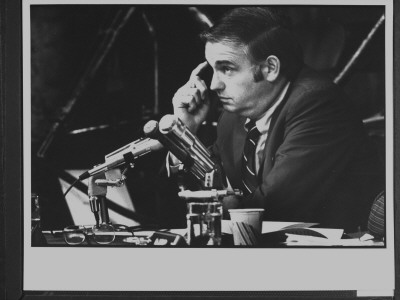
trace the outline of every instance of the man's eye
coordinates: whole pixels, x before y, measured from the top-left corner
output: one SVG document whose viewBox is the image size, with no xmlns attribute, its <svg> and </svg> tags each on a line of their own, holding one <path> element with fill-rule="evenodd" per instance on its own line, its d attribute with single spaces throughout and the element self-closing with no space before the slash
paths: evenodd
<svg viewBox="0 0 400 300">
<path fill-rule="evenodd" d="M 222 71 L 223 73 L 228 74 L 232 72 L 234 70 L 232 68 L 228 67 L 224 66 L 226 67 L 222 67 Z"/>
</svg>

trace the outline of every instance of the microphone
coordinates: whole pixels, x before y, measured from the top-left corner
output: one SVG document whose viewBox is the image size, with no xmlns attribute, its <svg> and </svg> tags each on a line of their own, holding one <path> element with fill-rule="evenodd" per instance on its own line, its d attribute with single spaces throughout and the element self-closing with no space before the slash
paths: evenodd
<svg viewBox="0 0 400 300">
<path fill-rule="evenodd" d="M 148 138 L 141 138 L 131 143 L 126 145 L 111 153 L 105 156 L 105 162 L 96 166 L 80 175 L 78 180 L 83 180 L 88 178 L 94 175 L 104 173 L 109 170 L 116 168 L 126 163 L 129 163 L 141 156 L 153 151 L 156 151 L 162 148 L 162 145 L 156 140 Z"/>
<path fill-rule="evenodd" d="M 181 148 L 175 143 L 171 140 L 165 135 L 160 132 L 159 127 L 159 123 L 153 120 L 149 120 L 145 125 L 143 129 L 145 136 L 151 138 L 158 140 L 162 145 L 166 148 L 178 159 L 186 166 L 184 167 L 190 168 L 193 164 L 193 160 L 187 151 Z"/>
<path fill-rule="evenodd" d="M 177 117 L 173 115 L 166 115 L 159 121 L 159 130 L 176 148 L 184 150 L 191 158 L 194 164 L 190 168 L 190 170 L 198 179 L 208 181 L 207 176 L 215 170 L 215 165 L 211 158 L 211 154 L 195 135 L 193 135 L 183 122 Z"/>
</svg>

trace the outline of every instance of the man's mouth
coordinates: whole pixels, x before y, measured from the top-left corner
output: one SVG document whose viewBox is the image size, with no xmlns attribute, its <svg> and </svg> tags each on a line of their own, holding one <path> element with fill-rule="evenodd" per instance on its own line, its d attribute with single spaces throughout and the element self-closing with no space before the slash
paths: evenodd
<svg viewBox="0 0 400 300">
<path fill-rule="evenodd" d="M 231 99 L 228 97 L 219 96 L 219 99 L 222 101 L 226 100 L 224 101 Z"/>
</svg>

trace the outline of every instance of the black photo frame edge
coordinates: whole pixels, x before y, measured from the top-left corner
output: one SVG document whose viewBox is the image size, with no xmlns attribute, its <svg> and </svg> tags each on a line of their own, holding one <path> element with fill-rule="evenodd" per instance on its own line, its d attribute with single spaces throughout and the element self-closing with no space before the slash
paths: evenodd
<svg viewBox="0 0 400 300">
<path fill-rule="evenodd" d="M 0 216 L 1 240 L 1 275 L 0 279 L 4 279 L 3 290 L 0 289 L 0 298 L 5 299 L 109 299 L 125 299 L 160 298 L 164 299 L 197 297 L 225 299 L 230 298 L 250 298 L 254 299 L 277 298 L 293 299 L 304 298 L 346 299 L 356 298 L 356 294 L 347 291 L 339 292 L 322 291 L 318 292 L 244 292 L 149 292 L 115 293 L 77 292 L 55 293 L 49 292 L 43 293 L 39 292 L 25 293 L 23 289 L 23 249 L 22 220 L 23 210 L 22 199 L 23 191 L 22 178 L 23 174 L 22 143 L 22 23 L 22 0 L 5 0 L 0 6 L 0 94 L 1 98 L 0 107 L 0 165 L 1 177 L 0 186 L 1 212 Z M 400 214 L 398 202 L 400 175 L 398 164 L 400 156 L 399 147 L 400 131 L 395 129 L 400 127 L 400 106 L 395 100 L 400 97 L 400 85 L 395 83 L 400 80 L 400 71 L 398 63 L 400 56 L 399 42 L 400 38 L 400 5 L 399 1 L 393 1 L 394 25 L 394 72 L 393 77 L 394 99 L 393 111 L 394 115 L 394 193 L 395 259 L 396 263 L 395 286 L 395 299 L 400 298 L 399 286 L 400 282 L 399 262 L 400 256 L 399 233 L 400 221 L 396 216 Z"/>
</svg>

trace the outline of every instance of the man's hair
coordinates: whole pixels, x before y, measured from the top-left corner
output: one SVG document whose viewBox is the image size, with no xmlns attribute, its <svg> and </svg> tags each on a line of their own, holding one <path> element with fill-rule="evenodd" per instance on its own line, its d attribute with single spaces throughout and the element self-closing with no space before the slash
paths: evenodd
<svg viewBox="0 0 400 300">
<path fill-rule="evenodd" d="M 291 26 L 289 18 L 283 14 L 282 10 L 277 8 L 255 7 L 240 7 L 230 11 L 218 22 L 212 27 L 201 34 L 200 37 L 204 42 L 217 43 L 230 43 L 239 46 L 244 45 L 248 57 L 253 64 L 258 64 L 271 55 L 277 56 L 281 64 L 281 73 L 292 79 L 303 65 L 303 54 L 300 46 L 291 31 Z"/>
</svg>

